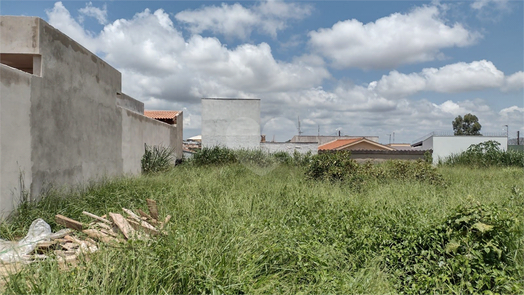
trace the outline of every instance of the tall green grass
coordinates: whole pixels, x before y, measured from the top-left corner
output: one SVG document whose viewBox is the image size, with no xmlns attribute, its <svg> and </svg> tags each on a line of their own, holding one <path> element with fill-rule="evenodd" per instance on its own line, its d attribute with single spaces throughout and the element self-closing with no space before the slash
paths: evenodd
<svg viewBox="0 0 524 295">
<path fill-rule="evenodd" d="M 461 153 L 452 155 L 439 163 L 440 165 L 453 166 L 485 167 L 490 167 L 494 166 L 505 167 L 511 166 L 524 168 L 524 152 L 516 150 L 512 150 L 504 151 L 500 149 L 500 143 L 493 141 L 487 141 L 482 143 L 472 145 L 465 151 Z"/>
<path fill-rule="evenodd" d="M 43 217 L 56 230 L 61 228 L 52 221 L 55 214 L 61 214 L 86 222 L 91 221 L 81 214 L 82 209 L 99 215 L 122 208 L 147 208 L 145 198 L 157 199 L 161 217 L 170 214 L 174 217 L 167 227 L 168 235 L 155 240 L 131 242 L 117 248 L 105 247 L 66 269 L 60 269 L 54 259 L 28 265 L 5 285 L 5 293 L 69 294 L 174 293 L 359 293 L 375 294 L 396 293 L 472 293 L 489 290 L 505 293 L 524 293 L 524 246 L 522 226 L 524 219 L 523 170 L 513 168 L 492 168 L 488 170 L 444 167 L 438 169 L 447 185 L 443 186 L 411 179 L 368 180 L 356 191 L 351 183 L 306 179 L 303 168 L 291 165 L 278 165 L 269 173 L 260 176 L 245 165 L 237 163 L 228 165 L 179 165 L 167 173 L 133 178 L 114 179 L 67 197 L 59 193 L 50 194 L 38 203 L 24 205 L 11 222 L 0 225 L 0 237 L 16 238 L 23 235 L 34 218 Z M 492 241 L 504 244 L 504 258 L 497 267 L 491 267 L 488 261 L 477 259 L 468 272 L 478 274 L 480 265 L 487 266 L 490 285 L 478 287 L 475 280 L 458 274 L 467 274 L 468 270 L 455 270 L 450 266 L 468 264 L 467 254 L 459 251 L 478 250 L 464 246 L 456 253 L 445 253 L 447 230 L 442 230 L 463 216 L 468 216 L 467 207 L 491 213 L 507 226 L 492 222 L 505 236 Z M 462 236 L 459 229 L 452 237 L 463 243 L 479 243 L 470 223 Z M 479 215 L 479 222 L 489 223 L 489 217 Z"/>
</svg>

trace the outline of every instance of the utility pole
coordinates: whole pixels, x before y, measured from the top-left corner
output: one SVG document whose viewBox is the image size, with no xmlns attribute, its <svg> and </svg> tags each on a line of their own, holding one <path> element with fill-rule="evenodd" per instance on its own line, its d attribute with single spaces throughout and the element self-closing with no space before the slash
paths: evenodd
<svg viewBox="0 0 524 295">
<path fill-rule="evenodd" d="M 393 132 L 392 135 L 392 141 L 394 144 L 395 140 L 395 132 Z"/>
<path fill-rule="evenodd" d="M 389 139 L 389 144 L 391 144 L 391 136 L 393 135 L 389 134 L 388 133 Z"/>
<path fill-rule="evenodd" d="M 317 136 L 320 136 L 320 126 L 318 123 L 317 128 L 318 126 L 318 132 Z"/>
<path fill-rule="evenodd" d="M 517 131 L 517 145 L 520 145 L 520 131 Z"/>
<path fill-rule="evenodd" d="M 300 119 L 298 115 L 298 135 L 301 136 L 302 132 L 301 130 Z"/>
<path fill-rule="evenodd" d="M 506 128 L 507 145 L 507 149 L 506 150 L 508 149 L 509 145 L 509 125 L 504 125 Z"/>
</svg>

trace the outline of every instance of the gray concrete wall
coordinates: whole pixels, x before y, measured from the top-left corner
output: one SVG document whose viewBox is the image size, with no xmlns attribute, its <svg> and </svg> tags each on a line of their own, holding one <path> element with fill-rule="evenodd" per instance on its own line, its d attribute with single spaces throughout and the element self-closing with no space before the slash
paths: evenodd
<svg viewBox="0 0 524 295">
<path fill-rule="evenodd" d="M 120 139 L 122 134 L 121 113 L 116 104 L 116 93 L 121 91 L 121 74 L 115 69 L 61 32 L 40 20 L 40 52 L 42 56 L 42 79 L 33 84 L 31 99 L 32 174 L 31 195 L 38 196 L 44 187 L 51 186 L 74 185 L 105 176 L 119 175 L 123 170 L 122 155 L 122 143 Z"/>
<path fill-rule="evenodd" d="M 233 149 L 258 149 L 260 146 L 260 99 L 231 99 L 209 98 L 202 98 L 202 147 L 206 147 L 221 146 Z"/>
<path fill-rule="evenodd" d="M 175 158 L 182 159 L 182 126 L 183 118 L 181 112 L 178 119 L 180 123 L 172 125 L 153 119 L 149 118 L 126 109 L 121 108 L 122 116 L 122 145 L 123 173 L 137 174 L 141 172 L 141 159 L 145 149 L 145 143 L 149 146 L 158 145 L 156 146 L 170 147 L 174 148 Z"/>
<path fill-rule="evenodd" d="M 1 16 L 0 33 L 0 52 L 3 53 L 32 54 L 39 54 L 40 36 L 39 31 L 40 19 L 35 17 L 5 16 Z"/>
<path fill-rule="evenodd" d="M 144 103 L 133 98 L 123 93 L 117 93 L 116 99 L 116 103 L 119 107 L 130 110 L 139 114 L 144 114 Z"/>
<path fill-rule="evenodd" d="M 24 195 L 25 185 L 30 185 L 32 180 L 31 165 L 30 110 L 31 84 L 33 79 L 39 79 L 38 77 L 34 77 L 30 74 L 0 64 L 0 219 L 5 216 L 17 207 Z"/>
<path fill-rule="evenodd" d="M 121 93 L 121 73 L 65 35 L 38 18 L 0 16 L 0 43 L 9 53 L 28 52 L 41 54 L 41 78 L 0 64 L 1 95 L 0 122 L 0 218 L 5 217 L 20 201 L 20 174 L 31 198 L 35 199 L 49 187 L 70 187 L 103 177 L 140 172 L 140 161 L 144 152 L 144 143 L 151 145 L 162 145 L 174 147 L 177 158 L 182 158 L 182 138 L 183 118 L 181 113 L 176 127 L 143 116 L 143 104 Z"/>
<path fill-rule="evenodd" d="M 264 142 L 260 144 L 260 149 L 264 151 L 270 153 L 285 152 L 291 155 L 296 151 L 301 154 L 305 154 L 309 152 L 314 155 L 318 153 L 318 143 L 315 142 L 311 143 L 294 143 L 288 142 L 282 143 Z"/>
</svg>

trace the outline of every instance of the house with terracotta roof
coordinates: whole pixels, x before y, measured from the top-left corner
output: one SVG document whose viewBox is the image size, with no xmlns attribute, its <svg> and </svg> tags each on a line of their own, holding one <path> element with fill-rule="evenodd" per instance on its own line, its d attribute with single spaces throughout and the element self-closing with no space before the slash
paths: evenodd
<svg viewBox="0 0 524 295">
<path fill-rule="evenodd" d="M 144 113 L 145 116 L 171 125 L 176 125 L 177 123 L 177 119 L 178 115 L 182 112 L 179 111 L 167 110 L 145 110 Z"/>
<path fill-rule="evenodd" d="M 359 138 L 343 139 L 337 139 L 319 146 L 317 150 L 322 151 L 330 150 L 333 151 L 348 150 L 352 151 L 357 150 L 367 150 L 394 151 L 395 149 L 393 148 L 368 139 L 363 137 Z"/>
<path fill-rule="evenodd" d="M 432 151 L 408 150 L 403 150 L 397 149 L 391 146 L 381 144 L 363 137 L 359 138 L 345 139 L 338 139 L 319 146 L 318 149 L 318 153 L 345 151 L 351 151 L 351 158 L 359 162 L 380 162 L 388 160 L 413 160 L 424 159 L 424 153 Z"/>
</svg>

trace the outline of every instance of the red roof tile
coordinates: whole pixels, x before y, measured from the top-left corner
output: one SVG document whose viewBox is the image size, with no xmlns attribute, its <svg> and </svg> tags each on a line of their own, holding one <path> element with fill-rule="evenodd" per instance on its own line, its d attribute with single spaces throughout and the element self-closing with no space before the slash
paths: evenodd
<svg viewBox="0 0 524 295">
<path fill-rule="evenodd" d="M 332 150 L 351 143 L 361 140 L 363 138 L 354 138 L 350 139 L 338 139 L 324 144 L 319 146 L 318 149 L 319 150 Z"/>
<path fill-rule="evenodd" d="M 150 118 L 157 119 L 175 119 L 178 115 L 181 112 L 179 111 L 169 111 L 151 110 L 145 110 L 144 113 L 144 115 Z"/>
</svg>

